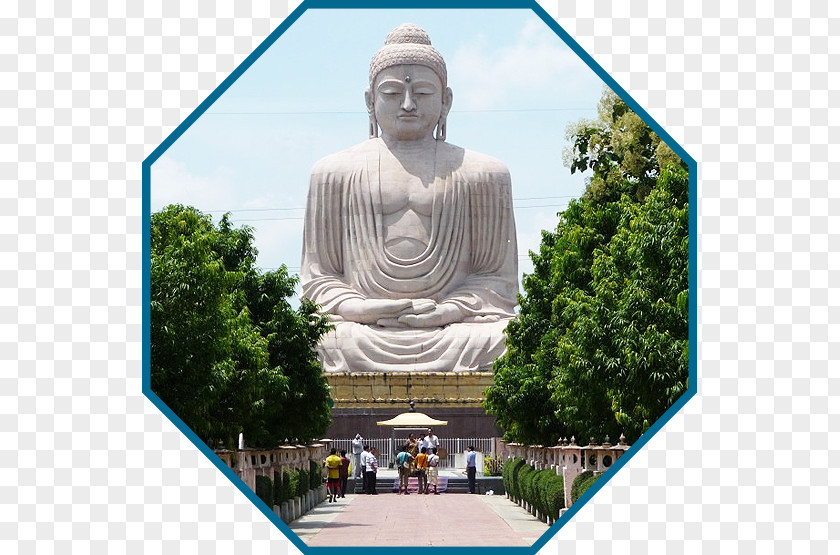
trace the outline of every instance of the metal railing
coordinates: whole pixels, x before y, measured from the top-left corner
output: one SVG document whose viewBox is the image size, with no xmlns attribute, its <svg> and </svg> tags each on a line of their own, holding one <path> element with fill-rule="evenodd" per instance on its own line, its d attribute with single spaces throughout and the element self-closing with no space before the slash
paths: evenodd
<svg viewBox="0 0 840 555">
<path fill-rule="evenodd" d="M 441 460 L 441 468 L 455 468 L 455 454 L 463 453 L 468 446 L 472 445 L 476 451 L 481 452 L 488 456 L 494 455 L 494 438 L 440 438 L 440 447 L 446 451 L 446 457 Z M 390 438 L 367 438 L 363 441 L 377 452 L 377 460 L 380 468 L 387 468 L 389 463 L 393 461 L 396 454 L 391 452 Z M 352 450 L 351 445 L 352 439 L 332 439 L 332 446 L 339 450 L 346 450 L 351 459 Z M 396 438 L 396 449 L 405 442 L 405 438 Z"/>
<path fill-rule="evenodd" d="M 494 438 L 440 438 L 441 448 L 446 449 L 447 453 L 446 461 L 443 466 L 447 468 L 455 468 L 455 456 L 466 451 L 467 447 L 471 445 L 476 451 L 481 452 L 488 456 L 493 455 L 494 445 Z"/>
<path fill-rule="evenodd" d="M 377 454 L 377 462 L 380 468 L 388 468 L 389 461 L 393 460 L 389 445 L 391 438 L 365 438 L 364 444 L 369 445 L 373 451 Z M 340 439 L 332 441 L 332 446 L 339 451 L 344 450 L 348 453 L 348 457 L 352 458 L 352 447 L 351 445 L 352 439 Z"/>
</svg>

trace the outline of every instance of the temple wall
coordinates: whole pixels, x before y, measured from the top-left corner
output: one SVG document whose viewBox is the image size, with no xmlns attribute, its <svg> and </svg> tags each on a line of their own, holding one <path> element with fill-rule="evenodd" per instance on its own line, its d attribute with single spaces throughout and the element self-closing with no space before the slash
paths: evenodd
<svg viewBox="0 0 840 555">
<path fill-rule="evenodd" d="M 486 388 L 493 383 L 493 372 L 428 372 L 366 373 L 342 372 L 325 374 L 331 389 L 336 408 L 370 408 L 385 405 L 399 405 L 405 411 L 409 400 L 415 400 L 417 410 L 422 411 L 421 405 L 433 407 L 481 406 Z"/>
<path fill-rule="evenodd" d="M 489 437 L 500 437 L 502 433 L 493 416 L 486 414 L 482 406 L 485 389 L 493 383 L 493 374 L 489 372 L 431 372 L 427 373 L 409 372 L 393 373 L 326 373 L 335 404 L 332 412 L 333 422 L 327 433 L 327 437 L 338 438 L 350 438 L 359 432 L 365 437 L 386 437 L 390 435 L 390 428 L 377 427 L 376 421 L 385 420 L 409 410 L 409 401 L 415 401 L 415 410 L 426 414 L 436 419 L 447 420 L 450 424 L 435 431 L 439 436 L 470 438 Z"/>
</svg>

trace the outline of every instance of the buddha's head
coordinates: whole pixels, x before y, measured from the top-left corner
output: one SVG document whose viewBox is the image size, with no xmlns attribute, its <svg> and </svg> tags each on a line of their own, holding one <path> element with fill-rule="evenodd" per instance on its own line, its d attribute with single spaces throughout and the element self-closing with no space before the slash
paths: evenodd
<svg viewBox="0 0 840 555">
<path fill-rule="evenodd" d="M 426 31 L 413 24 L 402 24 L 389 33 L 382 48 L 375 54 L 371 62 L 369 75 L 370 85 L 365 95 L 370 121 L 370 137 L 377 137 L 381 127 L 383 136 L 400 140 L 418 140 L 433 136 L 439 140 L 446 140 L 446 118 L 452 102 L 452 91 L 447 86 L 446 66 L 442 56 L 432 45 Z"/>
</svg>

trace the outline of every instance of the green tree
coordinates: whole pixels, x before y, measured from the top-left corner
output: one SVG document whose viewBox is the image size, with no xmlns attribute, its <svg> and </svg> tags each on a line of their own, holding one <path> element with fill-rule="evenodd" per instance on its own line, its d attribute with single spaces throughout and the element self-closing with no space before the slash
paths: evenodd
<svg viewBox="0 0 840 555">
<path fill-rule="evenodd" d="M 569 126 L 566 133 L 566 139 L 571 141 L 571 146 L 564 151 L 564 161 L 572 173 L 591 170 L 592 174 L 587 179 L 586 196 L 594 200 L 608 201 L 620 199 L 621 194 L 629 194 L 638 201 L 643 200 L 655 184 L 662 167 L 684 164 L 677 154 L 655 133 L 645 123 L 615 92 L 605 87 L 598 106 L 598 116 L 596 120 L 582 120 Z"/>
<path fill-rule="evenodd" d="M 539 253 L 531 253 L 535 272 L 524 277 L 519 314 L 507 327 L 508 352 L 496 362 L 494 385 L 487 390 L 485 407 L 494 414 L 508 439 L 530 443 L 554 444 L 560 436 L 596 437 L 625 435 L 633 441 L 676 400 L 686 388 L 688 351 L 688 178 L 685 164 L 617 95 L 606 89 L 599 106 L 599 119 L 571 125 L 568 133 L 573 145 L 566 154 L 571 171 L 591 171 L 583 198 L 571 202 L 553 232 L 544 232 Z"/>
<path fill-rule="evenodd" d="M 227 269 L 218 251 L 218 233 L 209 217 L 194 210 L 181 207 L 169 207 L 151 217 L 151 388 L 202 438 L 231 440 L 238 432 L 235 425 L 242 407 L 230 401 L 230 381 L 250 382 L 250 372 L 265 364 L 264 347 L 252 348 L 262 340 L 249 326 L 234 293 L 243 276 L 235 267 Z M 219 414 L 223 407 L 230 413 L 237 412 L 236 418 Z"/>
<path fill-rule="evenodd" d="M 200 438 L 212 443 L 220 440 L 231 447 L 241 431 L 252 446 L 274 446 L 286 438 L 304 441 L 322 435 L 329 423 L 329 408 L 323 398 L 303 407 L 297 400 L 298 391 L 309 392 L 328 389 L 312 349 L 327 325 L 308 303 L 295 312 L 286 299 L 294 293 L 295 278 L 288 276 L 285 268 L 262 275 L 255 267 L 256 254 L 251 228 L 234 229 L 226 214 L 215 227 L 210 217 L 191 207 L 172 205 L 151 216 L 151 388 Z"/>
<path fill-rule="evenodd" d="M 595 260 L 592 269 L 596 303 L 605 308 L 601 312 L 600 327 L 611 333 L 610 352 L 593 352 L 593 359 L 601 357 L 611 363 L 611 367 L 605 369 L 612 377 L 613 388 L 609 393 L 612 411 L 620 428 L 635 436 L 644 431 L 680 397 L 687 387 L 689 349 L 688 338 L 688 258 L 688 174 L 676 166 L 668 166 L 661 172 L 656 185 L 642 206 L 631 204 L 626 208 L 627 224 L 621 226 L 605 252 Z"/>
<path fill-rule="evenodd" d="M 262 420 L 255 422 L 249 435 L 250 441 L 275 444 L 287 438 L 305 443 L 312 439 L 322 437 L 331 422 L 330 391 L 315 352 L 315 346 L 329 326 L 327 318 L 318 314 L 317 306 L 303 298 L 297 311 L 292 309 L 287 299 L 293 295 L 297 277 L 289 277 L 284 266 L 276 271 L 256 276 L 248 288 L 248 303 L 257 326 L 268 344 L 269 366 L 287 378 L 288 384 L 282 403 L 273 403 L 261 412 Z"/>
</svg>

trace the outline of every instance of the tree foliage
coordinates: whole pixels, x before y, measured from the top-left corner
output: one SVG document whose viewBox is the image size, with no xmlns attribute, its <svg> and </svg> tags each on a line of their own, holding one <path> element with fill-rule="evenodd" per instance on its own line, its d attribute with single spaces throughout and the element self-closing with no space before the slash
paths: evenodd
<svg viewBox="0 0 840 555">
<path fill-rule="evenodd" d="M 329 424 L 329 390 L 312 348 L 327 328 L 326 320 L 318 316 L 312 303 L 304 303 L 295 311 L 286 300 L 294 293 L 296 278 L 289 276 L 285 267 L 263 274 L 255 266 L 256 255 L 251 228 L 233 228 L 226 214 L 216 227 L 208 216 L 191 207 L 172 205 L 151 216 L 151 385 L 156 394 L 202 439 L 232 446 L 241 431 L 251 446 L 274 446 L 286 439 L 305 441 L 322 435 Z"/>
<path fill-rule="evenodd" d="M 494 384 L 488 389 L 485 407 L 496 416 L 508 439 L 527 443 L 554 444 L 562 436 L 617 438 L 622 432 L 633 442 L 687 389 L 688 361 L 688 177 L 686 165 L 619 97 L 607 89 L 601 101 L 598 121 L 584 121 L 569 127 L 573 147 L 565 154 L 572 171 L 592 171 L 583 198 L 570 202 L 554 231 L 544 231 L 539 253 L 531 253 L 535 271 L 523 279 L 524 294 L 519 297 L 520 313 L 507 327 L 508 351 L 496 364 Z"/>
</svg>

